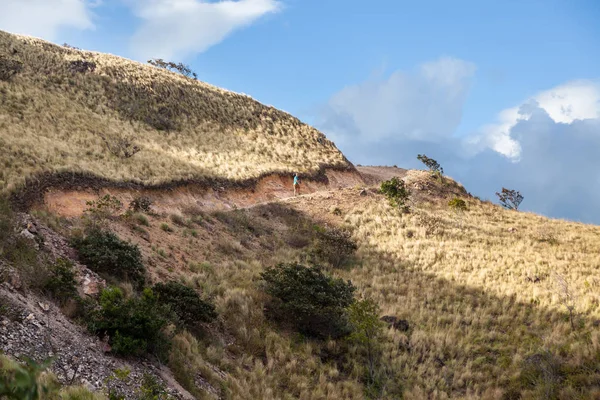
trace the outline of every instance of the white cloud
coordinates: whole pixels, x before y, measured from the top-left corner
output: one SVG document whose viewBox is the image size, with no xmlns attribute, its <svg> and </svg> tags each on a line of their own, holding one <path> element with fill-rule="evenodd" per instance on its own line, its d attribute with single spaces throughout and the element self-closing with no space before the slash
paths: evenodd
<svg viewBox="0 0 600 400">
<path fill-rule="evenodd" d="M 84 30 L 93 28 L 90 11 L 90 4 L 84 0 L 0 0 L 0 29 L 13 33 L 22 34 L 41 38 L 52 41 L 57 40 L 59 29 L 67 27 Z"/>
<path fill-rule="evenodd" d="M 334 95 L 320 113 L 318 125 L 335 137 L 343 135 L 353 135 L 355 140 L 368 142 L 391 138 L 418 139 L 432 141 L 451 135 L 460 122 L 464 100 L 468 92 L 475 68 L 473 64 L 454 58 L 443 58 L 421 65 L 415 72 L 409 73 L 398 71 L 393 73 L 386 79 L 378 80 L 374 79 L 357 85 L 347 87 Z"/>
<path fill-rule="evenodd" d="M 526 196 L 521 208 L 553 217 L 565 218 L 600 224 L 597 206 L 600 196 L 600 99 L 600 82 L 582 80 L 569 82 L 541 92 L 518 105 L 501 111 L 494 122 L 483 126 L 465 139 L 452 136 L 459 123 L 474 68 L 470 63 L 453 59 L 443 59 L 420 66 L 415 73 L 394 72 L 388 79 L 368 81 L 342 90 L 333 96 L 321 112 L 317 127 L 336 143 L 351 161 L 362 164 L 381 165 L 396 165 L 407 168 L 424 168 L 415 156 L 423 153 L 438 160 L 449 175 L 463 183 L 469 192 L 496 201 L 495 192 L 504 187 L 520 190 Z"/>
<path fill-rule="evenodd" d="M 543 92 L 524 102 L 521 106 L 507 109 L 499 113 L 497 122 L 481 128 L 480 133 L 468 139 L 468 143 L 475 152 L 480 151 L 485 148 L 490 148 L 516 162 L 520 160 L 522 151 L 520 143 L 511 136 L 511 130 L 521 121 L 531 119 L 531 108 L 544 110 L 555 123 L 571 124 L 575 121 L 600 118 L 600 85 L 591 81 L 580 80 L 567 83 Z"/>
<path fill-rule="evenodd" d="M 184 57 L 191 54 L 203 52 L 212 46 L 220 42 L 233 32 L 251 24 L 264 15 L 278 11 L 282 5 L 276 0 L 249 0 L 209 2 L 200 0 L 126 0 L 132 6 L 134 14 L 142 20 L 142 24 L 132 38 L 131 45 L 133 53 L 141 59 L 152 58 L 161 58 L 170 59 L 174 57 Z"/>
</svg>

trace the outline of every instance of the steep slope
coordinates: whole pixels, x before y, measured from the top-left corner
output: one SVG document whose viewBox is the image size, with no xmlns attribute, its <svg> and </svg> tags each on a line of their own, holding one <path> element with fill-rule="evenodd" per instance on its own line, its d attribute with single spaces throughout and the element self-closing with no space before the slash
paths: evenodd
<svg viewBox="0 0 600 400">
<path fill-rule="evenodd" d="M 131 183 L 147 186 L 167 186 L 184 182 L 213 183 L 217 181 L 244 181 L 275 173 L 296 171 L 310 176 L 322 172 L 324 168 L 349 169 L 353 168 L 338 149 L 321 133 L 288 114 L 260 103 L 245 95 L 230 92 L 169 71 L 110 55 L 59 46 L 41 40 L 0 32 L 0 166 L 0 191 L 22 189 L 26 183 L 36 187 L 90 185 L 91 180 L 105 185 Z"/>
<path fill-rule="evenodd" d="M 197 206 L 146 215 L 112 217 L 108 222 L 111 230 L 140 246 L 152 282 L 175 280 L 186 284 L 214 301 L 219 317 L 201 339 L 183 331 L 174 337 L 169 367 L 183 387 L 198 398 L 269 399 L 293 398 L 314 399 L 358 399 L 366 397 L 420 399 L 597 398 L 600 394 L 600 299 L 598 295 L 598 227 L 544 218 L 533 214 L 510 211 L 468 196 L 463 188 L 447 178 L 443 185 L 422 171 L 407 171 L 404 179 L 412 193 L 411 214 L 399 214 L 376 189 L 347 188 L 320 192 L 237 210 L 208 212 Z M 342 268 L 324 263 L 330 274 L 352 281 L 358 290 L 357 298 L 372 298 L 390 323 L 378 341 L 380 380 L 371 384 L 365 376 L 366 361 L 359 345 L 342 339 L 325 341 L 310 339 L 271 321 L 264 311 L 269 299 L 256 279 L 265 268 L 281 262 L 308 262 L 315 250 L 324 251 L 318 234 L 338 228 L 348 229 L 358 248 Z M 85 221 L 79 218 L 61 219 L 40 210 L 34 214 L 60 231 L 76 233 Z M 448 200 L 457 196 L 465 200 L 469 209 L 463 213 L 449 209 Z M 344 255 L 335 244 L 326 251 Z M 69 361 L 62 357 L 63 368 L 73 368 Z M 575 312 L 572 325 L 568 306 Z M 97 389 L 107 389 L 102 382 Z"/>
</svg>

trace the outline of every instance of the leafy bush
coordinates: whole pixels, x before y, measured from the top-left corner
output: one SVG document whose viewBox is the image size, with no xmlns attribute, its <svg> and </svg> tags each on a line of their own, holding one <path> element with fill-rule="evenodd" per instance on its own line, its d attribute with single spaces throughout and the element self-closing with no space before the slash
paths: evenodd
<svg viewBox="0 0 600 400">
<path fill-rule="evenodd" d="M 350 233 L 344 230 L 334 228 L 332 229 L 320 229 L 316 230 L 316 235 L 314 247 L 312 253 L 314 262 L 317 263 L 321 262 L 330 264 L 333 268 L 339 268 L 345 265 L 352 257 L 357 249 L 356 243 L 351 240 Z"/>
<path fill-rule="evenodd" d="M 407 200 L 409 199 L 410 193 L 409 189 L 405 185 L 404 181 L 396 177 L 394 177 L 389 180 L 382 182 L 380 190 L 382 194 L 386 196 L 392 207 L 397 207 L 404 212 L 408 212 L 409 208 L 406 204 Z"/>
<path fill-rule="evenodd" d="M 139 389 L 139 394 L 138 400 L 165 400 L 172 398 L 168 394 L 164 385 L 157 378 L 150 374 L 144 373 L 142 380 L 142 384 Z"/>
<path fill-rule="evenodd" d="M 88 319 L 88 327 L 90 331 L 102 337 L 108 336 L 112 350 L 115 354 L 124 355 L 139 355 L 149 352 L 160 353 L 163 349 L 163 345 L 168 343 L 162 329 L 167 325 L 170 314 L 169 309 L 158 301 L 158 297 L 147 287 L 139 297 L 134 297 L 126 299 L 121 289 L 112 287 L 103 290 L 100 297 L 100 308 L 91 313 Z"/>
<path fill-rule="evenodd" d="M 50 399 L 73 400 L 101 400 L 106 398 L 104 396 L 95 394 L 82 387 L 68 387 L 62 388 L 55 376 L 47 370 L 50 364 L 51 360 L 47 360 L 41 363 L 25 358 L 25 363 L 19 363 L 5 356 L 0 355 L 0 399 L 7 400 L 27 400 Z"/>
<path fill-rule="evenodd" d="M 59 258 L 54 265 L 50 267 L 50 277 L 45 285 L 45 289 L 51 296 L 62 304 L 64 304 L 67 300 L 77 298 L 78 296 L 76 286 L 75 273 L 73 270 L 73 265 L 71 261 L 67 259 Z"/>
<path fill-rule="evenodd" d="M 0 398 L 13 400 L 36 400 L 40 398 L 48 398 L 49 396 L 58 392 L 59 385 L 55 380 L 51 379 L 45 380 L 41 378 L 50 363 L 50 359 L 42 363 L 38 363 L 27 358 L 24 365 L 18 363 L 4 356 L 0 356 Z"/>
<path fill-rule="evenodd" d="M 350 281 L 346 282 L 341 279 L 335 279 L 327 275 L 318 267 L 311 268 L 295 263 L 289 263 L 270 267 L 260 274 L 263 281 L 265 292 L 273 297 L 273 301 L 268 306 L 268 316 L 277 321 L 289 324 L 300 332 L 309 336 L 320 338 L 335 338 L 342 337 L 350 333 L 350 326 L 348 322 L 347 308 L 353 303 L 355 288 Z"/>
<path fill-rule="evenodd" d="M 449 201 L 448 206 L 452 209 L 456 211 L 465 211 L 467 210 L 467 206 L 465 201 L 464 200 L 457 197 Z"/>
<path fill-rule="evenodd" d="M 145 278 L 145 268 L 142 261 L 142 256 L 138 246 L 124 241 L 120 239 L 112 232 L 98 230 L 94 230 L 82 239 L 75 239 L 72 244 L 78 249 L 80 261 L 99 274 L 105 274 L 118 279 L 131 282 L 140 287 L 144 284 Z"/>
<path fill-rule="evenodd" d="M 201 299 L 197 292 L 191 288 L 175 281 L 171 281 L 166 283 L 159 283 L 153 286 L 153 290 L 161 302 L 169 306 L 179 320 L 187 328 L 194 328 L 198 322 L 210 322 L 217 317 L 214 305 Z"/>
<path fill-rule="evenodd" d="M 105 220 L 113 218 L 122 208 L 122 203 L 115 197 L 107 194 L 94 201 L 87 201 L 86 204 L 89 207 L 83 212 L 89 229 L 94 230 L 102 226 L 105 226 Z"/>
<path fill-rule="evenodd" d="M 149 198 L 145 196 L 141 196 L 135 198 L 130 202 L 129 207 L 133 212 L 139 212 L 150 213 L 152 204 L 152 200 Z"/>
<path fill-rule="evenodd" d="M 517 191 L 505 188 L 502 188 L 502 191 L 500 193 L 496 192 L 497 197 L 498 196 L 500 203 L 504 208 L 512 210 L 517 210 L 524 197 Z"/>
</svg>

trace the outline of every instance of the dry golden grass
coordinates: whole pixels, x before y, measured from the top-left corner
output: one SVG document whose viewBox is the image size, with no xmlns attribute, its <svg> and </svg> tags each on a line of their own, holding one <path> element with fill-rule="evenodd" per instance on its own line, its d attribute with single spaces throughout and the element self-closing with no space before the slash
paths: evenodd
<svg viewBox="0 0 600 400">
<path fill-rule="evenodd" d="M 209 177 L 242 180 L 277 171 L 315 172 L 321 166 L 345 166 L 349 164 L 336 147 L 319 132 L 286 113 L 261 104 L 247 96 L 231 92 L 157 68 L 110 55 L 67 48 L 32 38 L 13 35 L 0 31 L 0 63 L 7 59 L 20 61 L 24 69 L 7 80 L 0 82 L 0 191 L 11 190 L 24 184 L 26 179 L 43 173 L 68 172 L 85 173 L 115 181 L 132 181 L 150 185 Z M 71 63 L 84 60 L 95 65 L 94 71 L 75 72 Z M 140 151 L 127 157 L 136 146 Z"/>
<path fill-rule="evenodd" d="M 440 398 L 502 399 L 519 391 L 524 399 L 554 398 L 583 399 L 600 397 L 600 339 L 599 274 L 600 227 L 544 218 L 533 214 L 503 210 L 498 206 L 465 197 L 469 210 L 459 214 L 446 206 L 453 194 L 441 197 L 438 183 L 431 184 L 426 173 L 409 171 L 406 178 L 418 198 L 411 214 L 403 215 L 392 209 L 383 197 L 372 192 L 362 197 L 357 188 L 293 198 L 277 207 L 267 206 L 210 215 L 184 216 L 192 228 L 177 225 L 174 232 L 166 233 L 158 228 L 170 216 L 150 217 L 150 244 L 125 227 L 114 227 L 122 234 L 141 244 L 156 279 L 178 278 L 215 300 L 227 337 L 207 343 L 193 343 L 189 352 L 192 364 L 211 365 L 225 372 L 220 378 L 208 372 L 204 378 L 218 382 L 231 398 L 251 399 L 258 398 L 350 399 L 364 397 L 359 358 L 343 368 L 321 357 L 324 347 L 341 345 L 306 341 L 273 325 L 263 317 L 265 297 L 256 286 L 255 278 L 267 266 L 283 261 L 302 260 L 306 248 L 296 242 L 294 231 L 305 224 L 351 227 L 359 248 L 355 268 L 333 271 L 338 275 L 351 280 L 359 289 L 359 296 L 368 296 L 380 305 L 383 315 L 394 315 L 409 322 L 409 332 L 386 330 L 383 353 L 408 399 Z M 461 188 L 448 179 L 443 191 L 460 194 Z M 169 250 L 167 259 L 148 249 L 155 245 Z M 568 306 L 573 306 L 575 328 L 571 328 Z M 563 282 L 567 282 L 572 301 L 566 300 Z M 543 360 L 544 354 L 553 354 L 554 365 Z M 336 207 L 342 214 L 330 212 Z M 382 398 L 396 398 L 391 393 Z"/>
</svg>

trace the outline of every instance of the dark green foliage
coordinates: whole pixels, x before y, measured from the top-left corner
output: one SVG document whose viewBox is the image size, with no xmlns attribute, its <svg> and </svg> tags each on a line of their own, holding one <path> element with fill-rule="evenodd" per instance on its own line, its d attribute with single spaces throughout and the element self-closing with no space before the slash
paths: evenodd
<svg viewBox="0 0 600 400">
<path fill-rule="evenodd" d="M 264 290 L 274 298 L 268 307 L 268 314 L 270 318 L 290 325 L 303 334 L 318 338 L 337 338 L 342 337 L 350 333 L 350 327 L 348 322 L 347 309 L 352 303 L 355 288 L 350 281 L 346 282 L 341 279 L 335 279 L 327 275 L 318 267 L 311 268 L 295 263 L 290 263 L 268 268 L 260 275 L 264 283 Z"/>
<path fill-rule="evenodd" d="M 439 176 L 443 175 L 443 169 L 437 161 L 424 155 L 418 154 L 417 159 L 427 166 L 428 169 L 434 174 Z"/>
<path fill-rule="evenodd" d="M 382 194 L 386 196 L 392 207 L 396 207 L 406 213 L 409 209 L 408 205 L 406 205 L 407 200 L 409 199 L 410 193 L 409 189 L 405 185 L 404 181 L 398 177 L 394 177 L 389 180 L 382 182 L 380 190 Z"/>
<path fill-rule="evenodd" d="M 351 237 L 350 233 L 344 230 L 333 228 L 331 229 L 315 229 L 315 237 L 314 246 L 312 253 L 314 263 L 326 263 L 335 268 L 340 268 L 347 264 L 352 258 L 358 247 Z"/>
<path fill-rule="evenodd" d="M 464 200 L 457 197 L 449 201 L 448 206 L 452 209 L 456 211 L 465 211 L 467 210 L 467 206 L 465 201 Z"/>
<path fill-rule="evenodd" d="M 133 199 L 130 203 L 129 208 L 134 212 L 139 212 L 150 213 L 152 204 L 152 200 L 149 198 L 145 196 L 141 196 Z"/>
<path fill-rule="evenodd" d="M 192 329 L 196 327 L 199 322 L 210 322 L 217 317 L 214 305 L 201 299 L 197 292 L 191 288 L 174 281 L 156 284 L 153 288 L 154 293 L 158 296 L 160 302 L 169 306 L 174 313 L 185 328 Z"/>
<path fill-rule="evenodd" d="M 518 191 L 507 189 L 503 187 L 500 193 L 496 192 L 497 197 L 498 196 L 500 203 L 504 208 L 512 210 L 518 210 L 519 205 L 523 201 L 524 197 Z"/>
<path fill-rule="evenodd" d="M 57 395 L 59 385 L 54 381 L 40 382 L 40 377 L 50 364 L 50 359 L 42 363 L 38 363 L 30 359 L 26 359 L 24 365 L 17 363 L 2 356 L 0 359 L 0 399 L 13 400 L 34 400 L 50 398 Z"/>
<path fill-rule="evenodd" d="M 0 81 L 7 81 L 20 72 L 23 68 L 23 63 L 20 61 L 0 54 Z"/>
<path fill-rule="evenodd" d="M 190 78 L 197 79 L 197 74 L 190 69 L 190 67 L 182 63 L 167 62 L 162 59 L 152 59 L 147 62 L 152 65 L 160 68 L 178 72 L 184 76 Z"/>
<path fill-rule="evenodd" d="M 165 400 L 171 398 L 166 391 L 165 386 L 152 375 L 145 373 L 142 379 L 142 384 L 139 389 L 140 396 L 136 400 Z"/>
<path fill-rule="evenodd" d="M 93 311 L 88 318 L 88 329 L 101 337 L 108 335 L 110 344 L 114 353 L 121 355 L 140 355 L 147 352 L 160 353 L 163 349 L 164 344 L 169 342 L 161 331 L 167 324 L 170 313 L 168 308 L 160 302 L 151 289 L 145 289 L 140 296 L 127 299 L 119 288 L 108 288 L 102 291 L 99 302 L 100 306 L 98 310 Z"/>
<path fill-rule="evenodd" d="M 52 297 L 60 303 L 63 304 L 69 299 L 74 299 L 78 297 L 76 286 L 75 274 L 72 262 L 66 259 L 59 258 L 54 265 L 50 267 L 50 276 L 44 288 Z"/>
<path fill-rule="evenodd" d="M 142 256 L 138 246 L 124 241 L 120 239 L 112 232 L 97 230 L 93 230 L 84 239 L 75 239 L 72 244 L 78 249 L 80 261 L 97 273 L 107 275 L 123 281 L 128 281 L 139 287 L 143 286 L 145 279 L 145 268 L 142 261 Z"/>
</svg>

